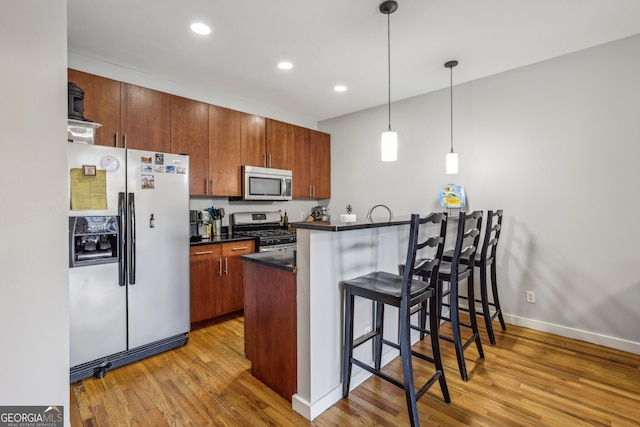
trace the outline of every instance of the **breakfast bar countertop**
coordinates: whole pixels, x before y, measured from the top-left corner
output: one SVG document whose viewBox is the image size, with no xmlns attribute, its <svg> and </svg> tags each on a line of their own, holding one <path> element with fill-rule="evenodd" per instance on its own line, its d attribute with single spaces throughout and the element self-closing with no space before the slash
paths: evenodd
<svg viewBox="0 0 640 427">
<path fill-rule="evenodd" d="M 241 259 L 248 262 L 252 262 L 279 269 L 295 273 L 296 271 L 296 256 L 295 258 L 296 250 L 294 249 L 281 249 L 283 250 L 278 250 L 241 255 Z"/>
<path fill-rule="evenodd" d="M 291 223 L 292 228 L 315 230 L 322 231 L 337 232 L 342 231 L 373 228 L 409 224 L 410 220 L 410 216 L 395 216 L 391 217 L 381 217 L 357 219 L 355 222 L 342 222 L 338 219 L 333 219 L 330 221 L 320 221 L 298 222 Z"/>
</svg>

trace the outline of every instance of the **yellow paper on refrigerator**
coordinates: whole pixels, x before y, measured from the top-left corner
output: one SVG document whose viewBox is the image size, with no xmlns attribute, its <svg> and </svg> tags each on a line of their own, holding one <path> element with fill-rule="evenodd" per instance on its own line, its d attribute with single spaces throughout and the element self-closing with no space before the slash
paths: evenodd
<svg viewBox="0 0 640 427">
<path fill-rule="evenodd" d="M 70 190 L 71 210 L 107 210 L 107 197 L 106 174 L 106 170 L 96 170 L 95 176 L 85 176 L 81 168 L 74 168 L 70 170 Z"/>
</svg>

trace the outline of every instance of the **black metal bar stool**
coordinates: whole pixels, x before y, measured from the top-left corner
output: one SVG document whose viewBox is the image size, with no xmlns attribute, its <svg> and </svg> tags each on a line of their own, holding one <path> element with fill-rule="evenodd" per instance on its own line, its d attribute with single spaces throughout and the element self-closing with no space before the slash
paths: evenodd
<svg viewBox="0 0 640 427">
<path fill-rule="evenodd" d="M 475 300 L 475 302 L 481 304 L 481 310 L 476 309 L 476 314 L 484 318 L 488 336 L 491 344 L 495 345 L 496 341 L 492 325 L 493 321 L 498 317 L 502 330 L 507 330 L 499 300 L 497 284 L 496 261 L 496 252 L 502 226 L 503 210 L 488 210 L 487 215 L 483 244 L 481 251 L 477 253 L 474 259 L 474 267 L 479 268 L 480 274 L 480 298 Z M 489 299 L 487 273 L 488 268 L 490 270 L 491 286 L 491 299 Z M 449 254 L 445 252 L 445 261 Z"/>
<path fill-rule="evenodd" d="M 442 306 L 449 307 L 449 318 L 440 311 L 442 320 L 451 322 L 452 337 L 440 334 L 440 338 L 454 344 L 461 377 L 464 381 L 469 380 L 464 355 L 464 351 L 474 342 L 480 357 L 484 358 L 483 350 L 478 329 L 474 305 L 469 303 L 469 323 L 460 321 L 460 311 L 467 311 L 460 309 L 459 303 L 460 295 L 459 290 L 461 281 L 466 280 L 467 296 L 470 300 L 474 300 L 474 269 L 462 261 L 466 259 L 474 259 L 479 242 L 482 222 L 482 211 L 474 211 L 470 213 L 459 213 L 455 246 L 451 258 L 444 257 L 440 265 L 437 290 L 440 294 L 440 302 L 449 295 L 449 303 L 442 302 Z M 463 342 L 460 326 L 471 328 L 471 336 Z M 443 282 L 449 282 L 449 291 L 443 292 Z"/>
<path fill-rule="evenodd" d="M 454 344 L 461 377 L 464 381 L 469 380 L 464 357 L 464 351 L 474 342 L 480 356 L 484 359 L 484 355 L 475 316 L 475 306 L 468 310 L 459 306 L 459 299 L 467 298 L 459 294 L 459 284 L 466 279 L 467 295 L 474 299 L 474 286 L 473 271 L 464 260 L 473 259 L 476 253 L 480 237 L 480 230 L 482 222 L 482 211 L 475 211 L 468 214 L 461 212 L 457 218 L 458 222 L 454 250 L 444 252 L 440 265 L 436 290 L 436 297 L 438 304 L 435 310 L 423 304 L 413 308 L 413 312 L 420 312 L 420 325 L 425 328 L 427 315 L 431 318 L 438 318 L 429 313 L 438 313 L 440 319 L 451 323 L 452 336 L 439 334 L 440 338 Z M 471 328 L 472 335 L 463 342 L 460 326 Z M 470 319 L 469 323 L 460 321 L 460 311 L 470 311 Z M 450 308 L 448 318 L 442 311 L 442 306 Z M 449 282 L 449 287 L 448 291 L 443 291 L 443 282 Z M 404 270 L 404 265 L 399 265 L 400 271 Z M 444 302 L 445 297 L 449 297 L 449 303 Z M 425 335 L 421 333 L 421 340 Z"/>
<path fill-rule="evenodd" d="M 437 333 L 431 335 L 432 357 L 413 351 L 411 347 L 411 330 L 410 317 L 411 307 L 429 302 L 429 306 L 435 313 L 438 303 L 435 298 L 435 286 L 438 278 L 439 256 L 416 264 L 416 252 L 427 247 L 442 255 L 446 229 L 446 213 L 433 213 L 422 219 L 414 213 L 411 217 L 410 231 L 406 263 L 410 268 L 405 269 L 402 275 L 385 272 L 377 272 L 342 282 L 345 294 L 344 338 L 343 357 L 343 397 L 348 397 L 352 366 L 354 364 L 405 390 L 411 426 L 419 426 L 418 414 L 416 401 L 438 380 L 445 402 L 450 402 L 449 395 L 440 354 Z M 353 338 L 354 320 L 354 300 L 356 296 L 368 299 L 375 303 L 375 330 L 357 339 Z M 382 344 L 399 349 L 402 364 L 403 382 L 381 371 Z M 399 343 L 385 339 L 383 330 L 384 318 L 384 307 L 388 304 L 399 308 Z M 419 390 L 415 392 L 412 364 L 412 355 L 435 365 L 435 372 Z M 353 357 L 353 349 L 374 339 L 374 367 Z M 437 331 L 439 320 L 433 315 L 430 325 L 431 330 Z M 420 237 L 422 229 L 432 230 L 436 228 L 437 232 L 426 237 Z M 414 277 L 418 274 L 430 279 L 424 281 Z"/>
</svg>

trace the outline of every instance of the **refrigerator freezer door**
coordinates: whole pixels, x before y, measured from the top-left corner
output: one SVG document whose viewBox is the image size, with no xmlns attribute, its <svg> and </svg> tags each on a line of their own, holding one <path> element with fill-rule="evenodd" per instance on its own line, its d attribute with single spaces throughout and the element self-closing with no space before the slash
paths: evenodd
<svg viewBox="0 0 640 427">
<path fill-rule="evenodd" d="M 126 287 L 119 284 L 119 263 L 109 263 L 69 268 L 70 328 L 70 366 L 72 367 L 127 350 Z M 118 195 L 126 189 L 126 158 L 125 149 L 77 143 L 68 143 L 69 211 L 69 216 L 106 216 L 121 215 L 118 211 Z M 73 201 L 83 209 L 71 209 Z M 92 181 L 91 177 L 101 178 L 99 183 Z M 94 205 L 96 209 L 86 209 L 87 204 Z"/>
<path fill-rule="evenodd" d="M 134 193 L 135 207 L 135 248 L 128 247 L 135 260 L 135 283 L 128 286 L 129 349 L 135 348 L 189 331 L 189 242 L 190 238 L 189 223 L 189 156 L 134 150 L 127 150 L 127 193 Z"/>
<path fill-rule="evenodd" d="M 110 147 L 69 142 L 68 147 L 69 204 L 69 216 L 88 216 L 93 215 L 97 216 L 118 215 L 118 192 L 125 192 L 126 180 L 126 151 L 121 148 Z M 103 191 L 106 198 L 106 209 L 72 209 L 72 199 L 85 200 L 88 196 L 82 182 L 74 181 L 74 177 L 82 176 L 83 172 L 91 174 L 95 172 L 97 177 L 105 177 L 106 187 L 96 186 L 92 188 L 94 201 L 99 199 Z"/>
<path fill-rule="evenodd" d="M 69 268 L 70 324 L 70 366 L 72 367 L 110 355 L 127 350 L 126 299 L 126 287 L 118 286 L 118 263 L 112 263 L 85 267 Z"/>
</svg>

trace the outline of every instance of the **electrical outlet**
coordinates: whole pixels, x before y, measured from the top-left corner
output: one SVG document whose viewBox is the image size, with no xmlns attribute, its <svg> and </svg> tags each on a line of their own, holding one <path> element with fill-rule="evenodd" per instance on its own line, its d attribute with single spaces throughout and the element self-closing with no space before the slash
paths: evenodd
<svg viewBox="0 0 640 427">
<path fill-rule="evenodd" d="M 305 220 L 307 217 L 305 213 L 306 212 L 301 212 L 300 215 L 300 220 Z"/>
<path fill-rule="evenodd" d="M 536 302 L 535 297 L 535 291 L 531 291 L 529 290 L 527 291 L 526 292 L 526 302 L 529 303 L 534 303 Z"/>
</svg>

